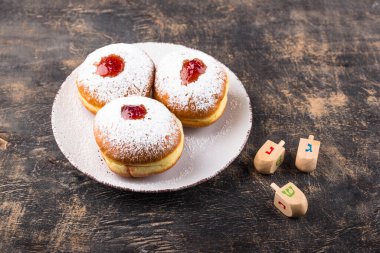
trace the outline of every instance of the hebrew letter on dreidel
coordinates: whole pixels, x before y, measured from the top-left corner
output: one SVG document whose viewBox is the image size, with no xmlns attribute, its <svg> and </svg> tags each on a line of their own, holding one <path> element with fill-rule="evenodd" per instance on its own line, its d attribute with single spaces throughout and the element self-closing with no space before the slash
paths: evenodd
<svg viewBox="0 0 380 253">
<path fill-rule="evenodd" d="M 292 197 L 295 193 L 291 186 L 288 187 L 288 188 L 282 191 L 282 193 L 288 196 L 288 197 Z"/>
<path fill-rule="evenodd" d="M 271 154 L 274 149 L 274 147 L 270 147 L 270 151 L 266 151 L 265 153 L 269 155 Z"/>
<path fill-rule="evenodd" d="M 281 165 L 284 159 L 284 156 L 283 155 L 279 155 L 281 156 L 277 159 L 276 164 L 277 167 Z"/>
<path fill-rule="evenodd" d="M 310 144 L 308 144 L 308 148 L 304 151 L 308 152 L 312 152 L 312 145 Z"/>
</svg>

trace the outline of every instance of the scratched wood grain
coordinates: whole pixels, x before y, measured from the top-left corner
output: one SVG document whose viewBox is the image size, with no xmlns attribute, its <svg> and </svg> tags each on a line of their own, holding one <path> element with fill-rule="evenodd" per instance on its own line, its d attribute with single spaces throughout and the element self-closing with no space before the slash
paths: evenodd
<svg viewBox="0 0 380 253">
<path fill-rule="evenodd" d="M 0 0 L 0 252 L 46 251 L 51 252 L 113 252 L 118 251 L 141 252 L 251 252 L 259 251 L 380 252 L 380 140 L 380 2 L 376 0 L 301 1 L 297 0 L 187 1 L 20 1 Z M 156 194 L 139 194 L 112 189 L 93 181 L 76 170 L 59 151 L 52 134 L 50 116 L 54 96 L 67 75 L 94 49 L 113 42 L 141 42 L 146 41 L 171 42 L 197 48 L 213 55 L 232 69 L 242 81 L 248 91 L 253 107 L 253 129 L 247 145 L 237 160 L 218 176 L 194 188 L 172 193 Z M 309 201 L 309 210 L 305 218 L 287 219 L 272 207 L 273 193 L 269 186 L 272 181 L 280 185 L 292 181 L 304 191 Z M 284 164 L 273 176 L 259 175 L 252 170 L 251 158 L 267 139 L 286 141 L 287 152 Z M 294 162 L 299 138 L 314 134 L 322 143 L 317 170 L 309 175 L 295 170 Z"/>
</svg>

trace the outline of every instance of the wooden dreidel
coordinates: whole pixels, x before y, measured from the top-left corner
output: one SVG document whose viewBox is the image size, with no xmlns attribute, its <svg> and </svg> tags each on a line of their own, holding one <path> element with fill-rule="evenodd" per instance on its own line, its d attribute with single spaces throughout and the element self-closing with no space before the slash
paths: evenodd
<svg viewBox="0 0 380 253">
<path fill-rule="evenodd" d="M 309 135 L 308 139 L 302 138 L 300 140 L 296 157 L 296 161 L 295 164 L 297 168 L 301 171 L 306 172 L 310 172 L 315 170 L 316 168 L 319 151 L 320 146 L 320 142 L 315 140 L 313 135 Z"/>
<path fill-rule="evenodd" d="M 274 183 L 270 185 L 273 190 L 275 190 L 274 203 L 277 209 L 278 209 L 285 215 L 289 217 L 297 217 L 305 215 L 307 211 L 308 207 L 308 203 L 306 198 L 303 192 L 296 186 L 292 183 L 289 183 L 282 187 L 281 188 Z"/>
<path fill-rule="evenodd" d="M 267 140 L 264 144 L 259 150 L 256 155 L 253 162 L 256 169 L 259 173 L 268 174 L 273 174 L 281 164 L 284 160 L 285 150 L 284 146 L 285 142 L 282 140 L 277 144 L 271 141 L 272 140 Z"/>
</svg>

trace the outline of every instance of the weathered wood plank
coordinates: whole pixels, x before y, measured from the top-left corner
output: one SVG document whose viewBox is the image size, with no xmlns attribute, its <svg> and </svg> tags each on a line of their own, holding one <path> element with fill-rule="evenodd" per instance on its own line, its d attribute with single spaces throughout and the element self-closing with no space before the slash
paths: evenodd
<svg viewBox="0 0 380 253">
<path fill-rule="evenodd" d="M 136 1 L 132 2 L 82 1 L 4 1 L 0 4 L 0 251 L 95 251 L 169 252 L 198 251 L 202 252 L 302 251 L 376 252 L 380 247 L 380 172 L 379 168 L 380 80 L 380 2 L 372 0 L 298 1 L 172 1 Z M 196 187 L 178 192 L 159 194 L 140 194 L 115 190 L 96 183 L 76 170 L 59 151 L 51 131 L 50 116 L 53 99 L 59 87 L 69 73 L 94 49 L 113 42 L 138 42 L 157 41 L 178 43 L 197 48 L 213 55 L 232 69 L 243 82 L 250 96 L 253 108 L 253 129 L 247 145 L 238 159 L 217 177 Z M 298 219 L 286 219 L 272 205 L 273 193 L 268 185 L 273 181 L 280 185 L 293 181 L 304 191 L 309 201 L 309 211 L 305 217 Z M 263 176 L 252 171 L 252 157 L 267 138 L 286 141 L 287 154 L 284 163 L 273 176 Z M 304 174 L 295 169 L 294 162 L 299 138 L 313 133 L 322 144 L 317 170 L 310 174 Z"/>
</svg>

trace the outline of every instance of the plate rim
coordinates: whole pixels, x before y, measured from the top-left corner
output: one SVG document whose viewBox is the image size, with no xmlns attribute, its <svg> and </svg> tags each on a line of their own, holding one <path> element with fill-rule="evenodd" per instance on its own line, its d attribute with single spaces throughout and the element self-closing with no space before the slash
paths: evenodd
<svg viewBox="0 0 380 253">
<path fill-rule="evenodd" d="M 111 184 L 107 182 L 99 180 L 92 175 L 81 170 L 78 165 L 73 162 L 66 156 L 61 147 L 60 141 L 56 137 L 56 131 L 53 125 L 53 114 L 56 103 L 57 98 L 63 87 L 63 85 L 72 74 L 77 70 L 80 65 L 75 68 L 66 78 L 60 86 L 58 90 L 55 94 L 51 110 L 50 119 L 54 139 L 60 151 L 63 155 L 75 169 L 95 181 L 102 184 L 115 189 L 140 193 L 151 193 L 170 192 L 174 192 L 179 191 L 199 185 L 217 176 L 223 171 L 239 156 L 246 145 L 250 135 L 252 128 L 253 117 L 252 112 L 252 108 L 250 98 L 241 80 L 237 77 L 235 73 L 230 70 L 225 64 L 221 62 L 224 67 L 229 71 L 234 74 L 238 81 L 242 84 L 246 98 L 248 98 L 249 120 L 250 127 L 247 132 L 243 142 L 237 153 L 223 166 L 213 174 L 208 177 L 206 177 L 193 183 L 174 188 L 159 189 L 153 190 L 146 190 L 142 189 L 140 190 L 128 187 L 123 187 Z M 135 43 L 129 43 L 136 46 L 144 44 L 162 44 L 183 47 L 200 51 L 200 50 L 189 47 L 179 44 L 160 42 L 139 42 Z"/>
</svg>

